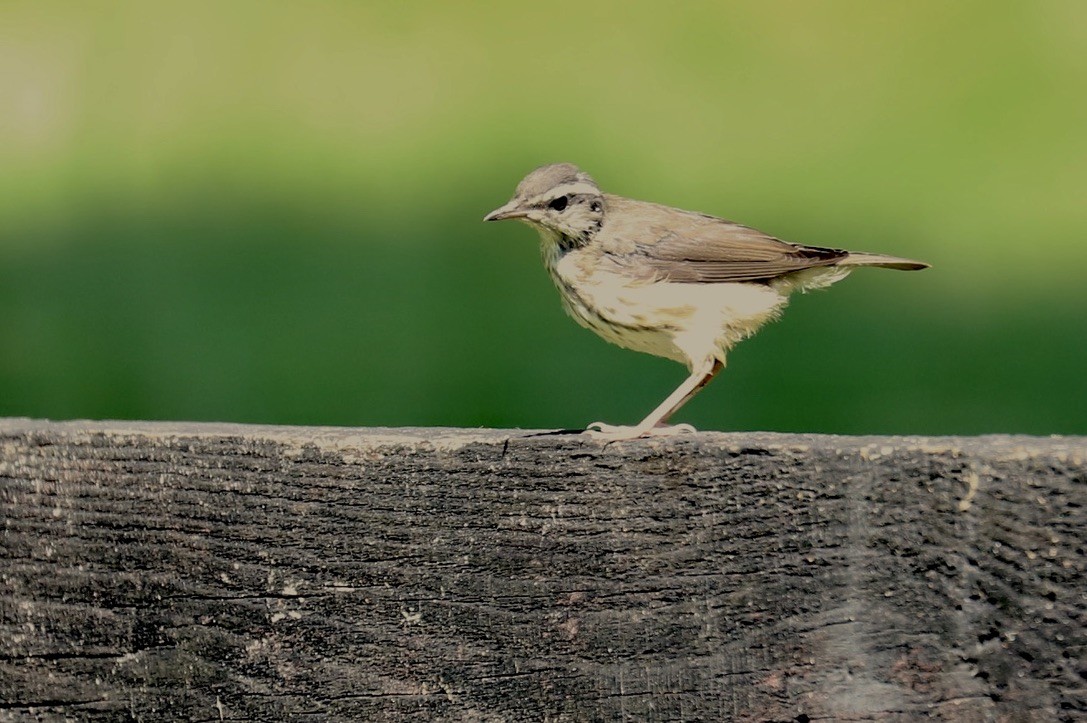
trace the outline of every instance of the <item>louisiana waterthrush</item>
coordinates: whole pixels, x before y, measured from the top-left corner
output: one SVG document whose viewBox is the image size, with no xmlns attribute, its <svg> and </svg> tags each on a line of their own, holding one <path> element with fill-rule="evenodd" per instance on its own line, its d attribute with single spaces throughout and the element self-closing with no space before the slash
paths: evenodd
<svg viewBox="0 0 1087 723">
<path fill-rule="evenodd" d="M 585 432 L 612 441 L 693 429 L 688 425 L 664 426 L 666 421 L 724 367 L 728 350 L 782 312 L 791 293 L 826 287 L 844 278 L 856 265 L 908 270 L 925 269 L 929 264 L 901 258 L 788 243 L 754 229 L 712 216 L 603 193 L 591 177 L 573 165 L 565 163 L 542 166 L 522 179 L 511 201 L 488 214 L 483 220 L 519 219 L 538 229 L 544 263 L 557 288 L 566 311 L 582 325 L 618 346 L 672 359 L 686 365 L 691 375 L 639 424 L 627 427 L 594 422 Z"/>
</svg>

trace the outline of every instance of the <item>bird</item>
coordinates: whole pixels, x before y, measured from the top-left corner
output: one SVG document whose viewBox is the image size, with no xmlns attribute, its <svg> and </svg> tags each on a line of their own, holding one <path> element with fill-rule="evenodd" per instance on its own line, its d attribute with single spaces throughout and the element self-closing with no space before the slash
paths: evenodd
<svg viewBox="0 0 1087 723">
<path fill-rule="evenodd" d="M 606 442 L 695 431 L 689 424 L 667 426 L 668 420 L 724 368 L 729 350 L 781 315 L 792 293 L 824 288 L 846 277 L 855 267 L 868 266 L 904 270 L 928 269 L 927 263 L 899 257 L 790 243 L 724 218 L 602 192 L 591 176 L 570 162 L 537 167 L 518 184 L 511 200 L 483 217 L 485 222 L 516 219 L 538 230 L 544 266 L 558 290 L 564 310 L 581 325 L 620 347 L 670 359 L 685 365 L 690 376 L 638 424 L 627 426 L 593 422 L 584 432 Z"/>
</svg>

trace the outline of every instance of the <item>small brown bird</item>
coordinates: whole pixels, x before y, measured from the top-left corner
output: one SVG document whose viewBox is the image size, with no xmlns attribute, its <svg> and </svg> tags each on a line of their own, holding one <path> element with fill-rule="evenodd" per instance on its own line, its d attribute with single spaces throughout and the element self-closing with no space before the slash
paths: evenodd
<svg viewBox="0 0 1087 723">
<path fill-rule="evenodd" d="M 585 432 L 602 439 L 617 440 L 694 430 L 690 425 L 664 426 L 666 421 L 724 367 L 728 350 L 782 312 L 791 293 L 826 287 L 844 278 L 857 265 L 909 270 L 927 269 L 928 264 L 896 257 L 792 244 L 717 217 L 602 193 L 591 177 L 570 163 L 538 167 L 520 182 L 511 201 L 485 216 L 484 221 L 520 219 L 539 230 L 543 260 L 559 292 L 566 311 L 580 324 L 621 347 L 665 357 L 687 365 L 690 376 L 637 426 L 616 426 L 595 422 Z"/>
</svg>

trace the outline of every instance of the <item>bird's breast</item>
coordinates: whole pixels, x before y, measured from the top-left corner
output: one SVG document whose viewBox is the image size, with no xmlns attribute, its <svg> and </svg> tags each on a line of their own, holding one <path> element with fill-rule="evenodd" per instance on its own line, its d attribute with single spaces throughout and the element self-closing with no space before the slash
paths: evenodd
<svg viewBox="0 0 1087 723">
<path fill-rule="evenodd" d="M 688 363 L 688 358 L 673 343 L 674 334 L 682 331 L 695 309 L 678 297 L 662 304 L 660 298 L 652 298 L 651 282 L 629 276 L 602 255 L 587 249 L 549 252 L 545 246 L 544 253 L 545 264 L 558 290 L 565 310 L 580 324 L 593 331 L 606 340 L 619 346 Z"/>
</svg>

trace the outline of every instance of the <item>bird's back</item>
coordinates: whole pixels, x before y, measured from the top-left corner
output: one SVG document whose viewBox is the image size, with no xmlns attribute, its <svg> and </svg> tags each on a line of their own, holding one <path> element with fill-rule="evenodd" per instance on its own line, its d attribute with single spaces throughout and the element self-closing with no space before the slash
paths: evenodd
<svg viewBox="0 0 1087 723">
<path fill-rule="evenodd" d="M 633 273 L 684 283 L 772 282 L 806 270 L 824 267 L 868 265 L 910 270 L 926 268 L 927 264 L 901 258 L 789 243 L 747 226 L 709 215 L 605 194 L 608 209 L 605 224 L 596 238 L 604 252 L 626 259 Z"/>
</svg>

